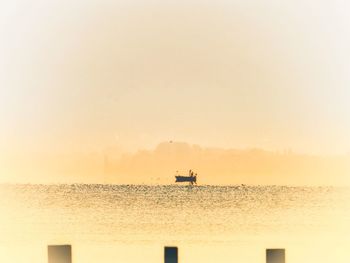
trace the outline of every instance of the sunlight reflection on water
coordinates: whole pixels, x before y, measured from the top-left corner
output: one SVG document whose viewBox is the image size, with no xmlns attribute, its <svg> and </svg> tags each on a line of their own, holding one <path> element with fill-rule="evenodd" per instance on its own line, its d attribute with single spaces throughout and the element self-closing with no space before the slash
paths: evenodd
<svg viewBox="0 0 350 263">
<path fill-rule="evenodd" d="M 45 249 L 46 244 L 73 243 L 75 262 L 112 262 L 119 258 L 119 262 L 162 262 L 162 246 L 169 244 L 183 246 L 183 258 L 188 258 L 188 262 L 194 262 L 193 258 L 202 262 L 211 262 L 220 255 L 220 262 L 229 262 L 233 259 L 245 259 L 245 262 L 263 262 L 262 248 L 273 246 L 292 248 L 299 253 L 289 255 L 302 262 L 299 257 L 305 253 L 313 254 L 311 250 L 304 251 L 304 246 L 318 244 L 319 248 L 336 246 L 341 259 L 349 260 L 350 256 L 343 252 L 342 248 L 348 240 L 350 224 L 350 210 L 347 202 L 350 196 L 349 190 L 345 188 L 321 187 L 245 186 L 201 186 L 195 187 L 171 185 L 163 186 L 127 185 L 76 185 L 0 185 L 1 200 L 0 205 L 1 220 L 0 233 L 0 261 L 5 262 L 6 257 L 12 257 L 10 262 L 28 262 L 28 258 L 35 258 L 35 262 L 46 262 Z M 21 255 L 9 255 L 10 251 L 17 251 L 19 246 L 24 253 Z M 228 256 L 236 247 L 235 255 Z M 26 261 L 20 258 L 27 253 Z M 322 253 L 314 251 L 318 258 Z M 185 247 L 192 250 L 186 252 Z"/>
</svg>

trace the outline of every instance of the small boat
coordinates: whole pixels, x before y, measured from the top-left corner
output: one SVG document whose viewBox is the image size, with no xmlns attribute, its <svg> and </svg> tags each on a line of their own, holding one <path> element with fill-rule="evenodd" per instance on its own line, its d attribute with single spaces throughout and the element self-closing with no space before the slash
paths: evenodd
<svg viewBox="0 0 350 263">
<path fill-rule="evenodd" d="M 194 174 L 193 171 L 190 170 L 189 173 L 189 175 L 187 176 L 176 175 L 175 178 L 176 178 L 175 182 L 177 183 L 178 182 L 189 182 L 190 185 L 197 184 L 197 174 Z"/>
</svg>

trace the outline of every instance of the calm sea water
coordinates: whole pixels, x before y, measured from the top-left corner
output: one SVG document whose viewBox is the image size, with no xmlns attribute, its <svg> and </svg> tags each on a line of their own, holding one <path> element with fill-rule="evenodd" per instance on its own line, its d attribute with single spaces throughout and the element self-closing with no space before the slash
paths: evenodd
<svg viewBox="0 0 350 263">
<path fill-rule="evenodd" d="M 166 244 L 179 246 L 180 262 L 264 262 L 264 250 L 269 247 L 286 248 L 288 262 L 350 262 L 350 191 L 346 188 L 320 187 L 244 186 L 199 186 L 195 187 L 174 185 L 162 186 L 128 185 L 0 185 L 0 262 L 34 262 L 38 263 L 47 262 L 46 245 L 51 244 L 73 244 L 73 263 L 122 262 L 163 262 L 163 248 Z"/>
</svg>

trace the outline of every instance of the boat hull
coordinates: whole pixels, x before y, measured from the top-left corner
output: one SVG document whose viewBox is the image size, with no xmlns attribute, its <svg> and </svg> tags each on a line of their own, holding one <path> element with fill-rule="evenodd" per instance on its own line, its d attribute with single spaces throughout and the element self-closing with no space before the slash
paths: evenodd
<svg viewBox="0 0 350 263">
<path fill-rule="evenodd" d="M 197 176 L 175 176 L 176 180 L 175 182 L 185 182 L 196 183 Z"/>
</svg>

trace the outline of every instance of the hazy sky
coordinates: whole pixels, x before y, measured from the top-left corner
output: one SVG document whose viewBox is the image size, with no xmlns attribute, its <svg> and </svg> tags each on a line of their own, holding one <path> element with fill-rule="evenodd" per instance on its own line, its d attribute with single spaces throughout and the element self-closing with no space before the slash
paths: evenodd
<svg viewBox="0 0 350 263">
<path fill-rule="evenodd" d="M 152 147 L 163 140 L 187 141 L 207 146 L 230 147 L 260 147 L 273 150 L 291 148 L 295 151 L 309 153 L 345 153 L 350 151 L 350 10 L 350 5 L 345 1 L 273 1 L 244 0 L 230 1 L 128 1 L 40 1 L 24 0 L 20 1 L 0 1 L 0 141 L 3 151 L 24 152 L 96 151 L 115 144 L 127 150 Z"/>
</svg>

